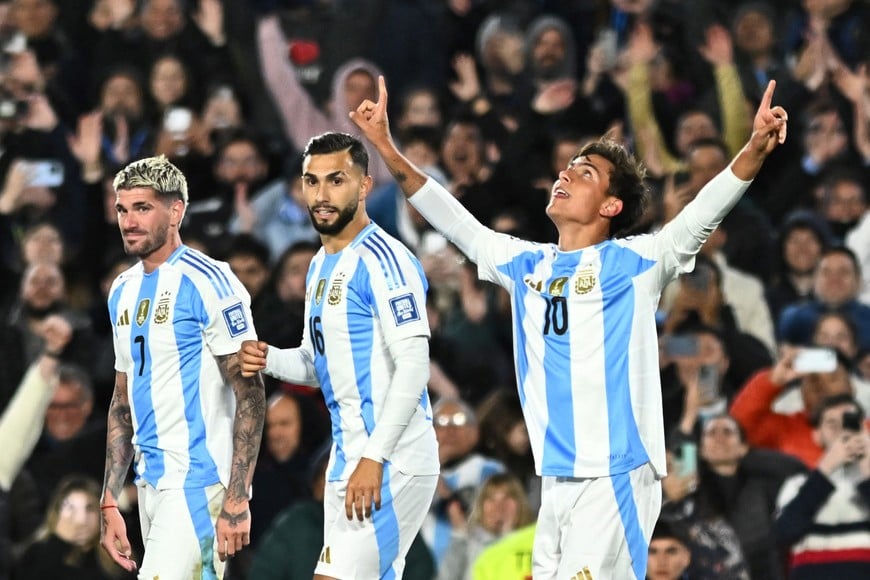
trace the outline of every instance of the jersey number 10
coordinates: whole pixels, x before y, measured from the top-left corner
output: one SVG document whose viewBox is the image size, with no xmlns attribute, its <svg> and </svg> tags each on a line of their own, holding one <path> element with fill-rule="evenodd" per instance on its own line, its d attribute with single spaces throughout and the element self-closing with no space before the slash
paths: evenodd
<svg viewBox="0 0 870 580">
<path fill-rule="evenodd" d="M 545 314 L 544 335 L 549 335 L 551 331 L 557 335 L 562 335 L 567 331 L 568 325 L 567 299 L 562 296 L 557 296 L 546 299 L 547 303 Z"/>
</svg>

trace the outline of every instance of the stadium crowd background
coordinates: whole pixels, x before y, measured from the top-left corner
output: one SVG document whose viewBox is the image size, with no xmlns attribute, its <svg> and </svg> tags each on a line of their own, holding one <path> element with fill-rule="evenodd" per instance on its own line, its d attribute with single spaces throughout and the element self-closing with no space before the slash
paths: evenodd
<svg viewBox="0 0 870 580">
<path fill-rule="evenodd" d="M 0 578 L 123 578 L 99 553 L 97 504 L 105 461 L 105 415 L 115 378 L 105 296 L 113 277 L 133 263 L 122 251 L 111 184 L 116 169 L 137 158 L 164 153 L 188 175 L 191 199 L 181 239 L 227 261 L 250 292 L 255 325 L 262 340 L 287 348 L 301 339 L 305 271 L 319 243 L 299 194 L 300 152 L 309 138 L 327 130 L 355 132 L 346 112 L 375 95 L 377 74 L 384 74 L 391 88 L 391 123 L 404 153 L 447 186 L 484 224 L 526 238 L 552 243 L 555 232 L 544 213 L 552 182 L 582 144 L 605 134 L 628 145 L 648 167 L 652 201 L 640 233 L 662 227 L 725 165 L 750 134 L 753 111 L 769 79 L 778 81 L 774 101 L 789 111 L 789 140 L 774 152 L 745 196 L 703 248 L 695 272 L 668 286 L 659 309 L 664 425 L 672 460 L 659 536 L 676 536 L 691 553 L 689 578 L 785 578 L 789 547 L 801 541 L 777 528 L 776 499 L 785 478 L 816 468 L 826 449 L 810 436 L 828 396 L 849 394 L 866 409 L 870 399 L 870 222 L 867 173 L 870 162 L 869 4 L 862 0 L 526 0 L 6 0 L 0 2 L 0 393 L 4 455 L 22 455 L 0 474 Z M 497 578 L 484 549 L 504 537 L 512 554 L 529 552 L 538 488 L 514 382 L 508 305 L 501 289 L 478 281 L 474 267 L 415 215 L 372 150 L 375 190 L 366 203 L 372 219 L 417 252 L 430 281 L 431 385 L 443 478 L 429 518 L 410 556 L 405 578 Z M 323 449 L 328 443 L 328 421 L 318 392 L 270 381 L 266 434 L 254 482 L 252 546 L 232 562 L 227 578 L 308 578 L 320 549 Z M 796 375 L 789 346 L 835 346 L 842 376 Z M 13 405 L 24 386 L 34 387 L 44 402 L 28 417 Z M 28 379 L 39 365 L 59 382 Z M 139 527 L 127 496 L 128 530 Z M 869 527 L 866 504 L 853 525 Z"/>
</svg>

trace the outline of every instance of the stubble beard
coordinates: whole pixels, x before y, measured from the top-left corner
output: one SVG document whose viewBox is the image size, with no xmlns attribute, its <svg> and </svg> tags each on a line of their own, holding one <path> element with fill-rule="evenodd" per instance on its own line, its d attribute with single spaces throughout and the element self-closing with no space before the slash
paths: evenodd
<svg viewBox="0 0 870 580">
<path fill-rule="evenodd" d="M 140 247 L 135 247 L 124 240 L 124 247 L 125 251 L 128 255 L 135 256 L 141 259 L 147 257 L 165 245 L 168 239 L 169 224 L 165 224 L 160 226 L 154 231 L 153 235 L 147 235 L 136 243 L 140 243 Z"/>
</svg>

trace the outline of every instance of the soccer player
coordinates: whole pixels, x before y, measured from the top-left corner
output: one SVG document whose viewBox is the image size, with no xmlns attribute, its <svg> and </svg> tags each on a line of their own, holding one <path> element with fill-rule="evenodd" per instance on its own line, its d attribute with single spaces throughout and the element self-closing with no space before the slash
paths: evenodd
<svg viewBox="0 0 870 580">
<path fill-rule="evenodd" d="M 426 281 L 421 266 L 408 249 L 369 220 L 364 204 L 373 182 L 368 173 L 368 154 L 360 140 L 343 133 L 326 133 L 310 140 L 303 154 L 303 191 L 313 225 L 320 234 L 323 246 L 313 259 L 306 280 L 305 327 L 301 348 L 280 350 L 261 342 L 246 341 L 240 354 L 243 373 L 260 371 L 283 380 L 320 387 L 330 412 L 333 440 L 324 501 L 325 524 L 323 549 L 316 568 L 315 579 L 401 578 L 408 549 L 420 528 L 434 495 L 439 471 L 437 448 L 426 387 L 429 374 L 428 339 L 430 333 L 425 308 Z"/>
<path fill-rule="evenodd" d="M 226 263 L 216 261 L 182 244 L 179 229 L 188 201 L 187 182 L 181 171 L 162 156 L 135 161 L 120 171 L 114 180 L 119 225 L 126 253 L 139 257 L 138 263 L 115 278 L 109 296 L 108 307 L 114 332 L 116 383 L 109 411 L 105 478 L 101 503 L 103 546 L 117 563 L 130 572 L 135 569 L 123 519 L 117 507 L 130 463 L 134 458 L 140 520 L 145 551 L 139 578 L 184 579 L 222 579 L 224 562 L 250 542 L 249 491 L 259 449 L 265 411 L 264 390 L 261 375 L 242 376 L 237 354 L 243 340 L 257 338 L 251 323 L 250 297 Z"/>
<path fill-rule="evenodd" d="M 542 499 L 534 549 L 535 580 L 591 576 L 597 579 L 644 577 L 650 536 L 661 507 L 660 479 L 665 475 L 665 454 L 656 331 L 654 316 L 661 289 L 681 272 L 691 271 L 700 246 L 745 191 L 769 153 L 785 138 L 786 111 L 770 105 L 775 84 L 770 83 L 755 117 L 752 137 L 727 169 L 714 178 L 680 214 L 656 234 L 624 238 L 615 237 L 632 227 L 642 214 L 646 197 L 643 169 L 623 147 L 605 139 L 585 146 L 557 176 L 546 212 L 559 231 L 559 244 L 537 244 L 487 230 L 446 190 L 420 172 L 395 147 L 388 127 L 386 87 L 381 77 L 378 102 L 365 101 L 350 116 L 377 149 L 416 209 L 476 264 L 481 278 L 504 286 L 511 293 L 514 325 L 514 352 L 517 382 L 538 473 L 543 476 Z"/>
</svg>

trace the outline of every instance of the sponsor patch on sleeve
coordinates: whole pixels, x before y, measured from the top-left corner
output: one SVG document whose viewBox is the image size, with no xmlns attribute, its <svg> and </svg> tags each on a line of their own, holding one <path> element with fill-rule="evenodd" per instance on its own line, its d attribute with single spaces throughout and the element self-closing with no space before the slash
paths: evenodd
<svg viewBox="0 0 870 580">
<path fill-rule="evenodd" d="M 227 325 L 229 332 L 232 337 L 236 337 L 242 334 L 248 330 L 249 326 L 242 303 L 238 303 L 227 308 L 222 311 L 224 319 Z"/>
<path fill-rule="evenodd" d="M 390 306 L 397 326 L 407 323 L 420 320 L 420 314 L 413 294 L 410 293 L 390 299 Z"/>
</svg>

